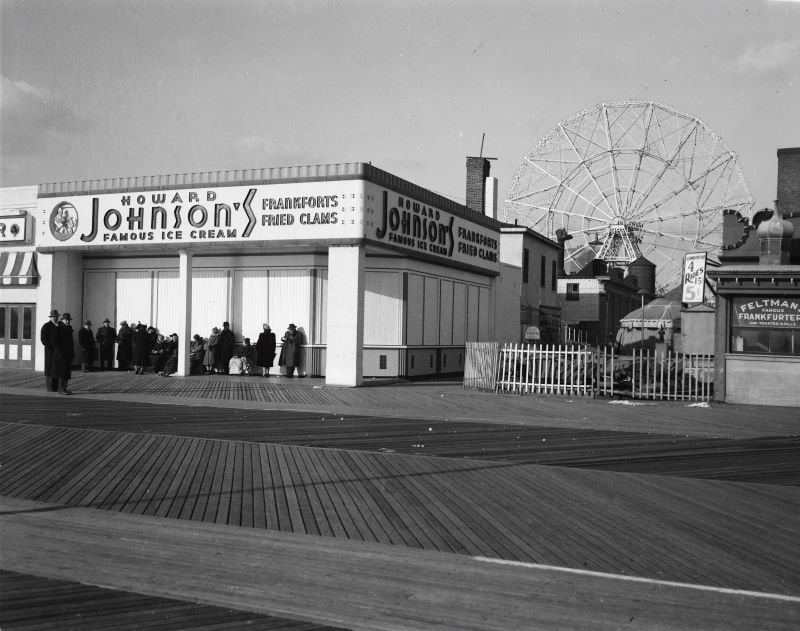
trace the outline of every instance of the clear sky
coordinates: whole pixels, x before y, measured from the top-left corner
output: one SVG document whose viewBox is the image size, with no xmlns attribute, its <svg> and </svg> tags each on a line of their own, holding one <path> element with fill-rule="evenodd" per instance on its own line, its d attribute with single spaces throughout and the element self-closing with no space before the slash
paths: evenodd
<svg viewBox="0 0 800 631">
<path fill-rule="evenodd" d="M 482 133 L 486 134 L 483 155 L 492 157 L 502 200 L 523 157 L 560 121 L 599 102 L 633 99 L 654 100 L 701 119 L 736 152 L 759 209 L 775 198 L 778 147 L 800 146 L 800 2 L 754 0 L 684 1 L 490 0 L 0 0 L 2 99 L 0 151 L 2 186 L 155 174 L 338 162 L 365 161 L 463 203 L 466 156 L 480 153 Z"/>
</svg>

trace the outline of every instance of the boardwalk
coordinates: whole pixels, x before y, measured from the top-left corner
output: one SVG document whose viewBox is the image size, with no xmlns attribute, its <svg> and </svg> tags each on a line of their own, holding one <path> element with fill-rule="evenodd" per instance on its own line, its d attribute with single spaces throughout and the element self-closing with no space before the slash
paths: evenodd
<svg viewBox="0 0 800 631">
<path fill-rule="evenodd" d="M 4 422 L 0 426 L 3 570 L 42 580 L 66 581 L 265 616 L 260 629 L 281 621 L 347 628 L 577 628 L 619 628 L 624 621 L 636 628 L 789 628 L 800 613 L 800 500 L 796 435 L 759 436 L 741 420 L 735 433 L 753 437 L 717 439 L 673 436 L 672 461 L 706 453 L 692 465 L 667 464 L 670 435 L 624 434 L 616 447 L 613 433 L 599 429 L 566 431 L 504 419 L 445 421 L 435 413 L 425 429 L 421 419 L 335 418 L 312 412 L 297 413 L 173 405 L 156 402 L 110 402 L 96 396 L 64 398 L 31 392 L 21 397 L 18 382 L 2 397 Z M 373 390 L 377 401 L 409 396 L 396 387 L 343 391 L 352 398 Z M 637 448 L 644 454 L 636 472 L 610 470 L 610 462 L 631 461 Z M 329 393 L 311 387 L 301 394 L 319 405 Z M 562 444 L 551 452 L 534 446 L 543 436 Z M 739 454 L 744 462 L 710 456 L 718 452 Z M 737 481 L 754 468 L 757 483 Z M 791 425 L 792 419 L 778 414 L 771 423 Z M 602 592 L 616 605 L 597 607 Z M 512 449 L 514 428 L 525 447 Z"/>
</svg>

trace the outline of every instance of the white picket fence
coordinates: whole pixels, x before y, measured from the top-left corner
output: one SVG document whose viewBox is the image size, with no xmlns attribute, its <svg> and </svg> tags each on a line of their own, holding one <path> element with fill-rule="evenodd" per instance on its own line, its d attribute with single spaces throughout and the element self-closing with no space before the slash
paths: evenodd
<svg viewBox="0 0 800 631">
<path fill-rule="evenodd" d="M 496 342 L 467 343 L 464 386 L 511 393 L 555 394 L 574 396 L 620 396 L 664 400 L 709 400 L 713 395 L 713 355 L 694 355 L 638 349 L 627 355 L 616 355 L 613 349 L 598 349 L 582 345 L 542 345 L 506 344 L 501 347 Z"/>
</svg>

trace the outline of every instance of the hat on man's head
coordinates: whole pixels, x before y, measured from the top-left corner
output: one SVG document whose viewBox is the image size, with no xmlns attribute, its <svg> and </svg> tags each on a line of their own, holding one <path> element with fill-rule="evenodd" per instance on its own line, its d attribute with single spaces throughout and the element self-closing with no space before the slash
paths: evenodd
<svg viewBox="0 0 800 631">
<path fill-rule="evenodd" d="M 120 325 L 123 326 L 127 326 L 128 324 L 129 323 L 125 320 L 121 321 Z"/>
<path fill-rule="evenodd" d="M 61 319 L 66 321 L 67 320 L 72 320 L 71 314 L 67 312 L 66 312 L 61 315 Z"/>
<path fill-rule="evenodd" d="M 84 321 L 84 325 L 88 325 L 91 326 L 92 324 L 93 323 L 89 320 L 85 320 L 87 321 Z"/>
<path fill-rule="evenodd" d="M 230 326 L 229 322 L 225 321 L 227 322 L 223 322 L 223 326 Z"/>
<path fill-rule="evenodd" d="M 107 318 L 103 320 L 104 325 L 105 323 L 109 323 L 110 325 L 110 320 Z"/>
<path fill-rule="evenodd" d="M 291 323 L 287 326 L 290 328 L 296 328 L 296 325 L 293 323 Z"/>
<path fill-rule="evenodd" d="M 53 309 L 54 310 L 51 310 L 49 317 L 57 317 L 59 316 L 59 312 L 57 310 Z"/>
</svg>

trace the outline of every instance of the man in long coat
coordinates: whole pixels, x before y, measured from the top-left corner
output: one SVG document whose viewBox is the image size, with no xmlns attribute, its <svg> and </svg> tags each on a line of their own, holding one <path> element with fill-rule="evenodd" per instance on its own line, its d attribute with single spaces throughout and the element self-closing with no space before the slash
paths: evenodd
<svg viewBox="0 0 800 631">
<path fill-rule="evenodd" d="M 58 379 L 58 392 L 63 395 L 67 395 L 71 394 L 67 387 L 69 379 L 71 378 L 71 369 L 75 354 L 73 335 L 73 330 L 71 326 L 71 315 L 68 313 L 63 313 L 59 323 L 52 331 L 51 337 L 53 349 L 53 355 L 51 367 L 51 376 Z"/>
<path fill-rule="evenodd" d="M 110 321 L 108 318 L 103 321 L 103 326 L 97 330 L 96 339 L 99 349 L 100 370 L 105 370 L 107 365 L 108 370 L 113 370 L 114 352 L 114 347 L 117 337 L 115 329 L 110 326 Z"/>
<path fill-rule="evenodd" d="M 128 324 L 127 320 L 123 320 L 120 324 L 120 328 L 117 337 L 118 346 L 117 355 L 118 369 L 122 371 L 126 371 L 130 369 L 133 350 L 132 348 L 134 331 Z"/>
<path fill-rule="evenodd" d="M 91 372 L 94 368 L 94 363 L 96 356 L 96 348 L 95 335 L 91 328 L 92 324 L 88 319 L 83 323 L 83 327 L 78 332 L 79 352 L 79 358 L 83 372 Z"/>
<path fill-rule="evenodd" d="M 230 328 L 229 322 L 224 322 L 222 331 L 219 334 L 217 343 L 220 350 L 219 361 L 219 370 L 227 375 L 230 360 L 233 356 L 234 352 L 235 338 L 233 331 Z"/>
<path fill-rule="evenodd" d="M 59 311 L 55 310 L 51 310 L 48 321 L 41 327 L 40 334 L 40 340 L 44 348 L 44 370 L 47 392 L 55 392 L 58 388 L 58 379 L 51 374 L 51 366 L 53 358 L 53 354 L 52 337 L 54 329 L 58 326 Z"/>
</svg>

